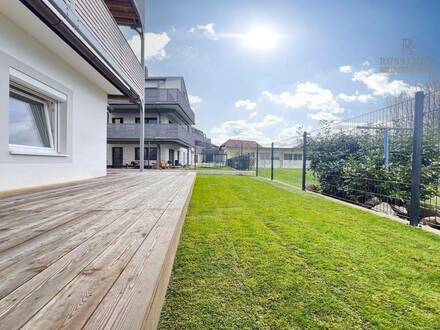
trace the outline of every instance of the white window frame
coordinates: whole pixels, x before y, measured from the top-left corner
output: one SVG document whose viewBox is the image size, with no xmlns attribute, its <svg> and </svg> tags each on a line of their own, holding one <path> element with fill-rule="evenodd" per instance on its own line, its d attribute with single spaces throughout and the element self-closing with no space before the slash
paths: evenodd
<svg viewBox="0 0 440 330">
<path fill-rule="evenodd" d="M 294 160 L 294 156 L 293 153 L 284 153 L 283 160 L 284 161 L 290 161 Z"/>
<path fill-rule="evenodd" d="M 61 153 L 60 140 L 60 130 L 61 126 L 60 119 L 61 104 L 67 102 L 67 96 L 64 94 L 40 81 L 33 78 L 22 72 L 12 68 L 10 68 L 10 82 L 9 87 L 12 92 L 44 104 L 44 108 L 51 144 L 50 148 L 46 147 L 40 147 L 25 145 L 9 144 L 9 151 L 11 154 L 24 155 L 51 156 L 65 157 L 66 155 Z M 53 122 L 50 118 L 49 104 L 53 104 Z"/>
</svg>

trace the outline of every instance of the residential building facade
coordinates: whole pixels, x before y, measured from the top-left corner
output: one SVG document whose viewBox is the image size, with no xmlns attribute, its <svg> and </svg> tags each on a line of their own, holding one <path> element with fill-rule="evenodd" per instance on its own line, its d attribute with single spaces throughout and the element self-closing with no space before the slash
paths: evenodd
<svg viewBox="0 0 440 330">
<path fill-rule="evenodd" d="M 143 41 L 144 21 L 144 0 L 1 0 L 0 6 L 0 191 L 61 183 L 106 175 L 106 116 L 109 96 L 123 97 L 140 111 L 144 101 L 144 73 L 142 61 L 138 59 L 121 31 L 119 26 L 125 26 L 137 30 Z"/>
<path fill-rule="evenodd" d="M 145 136 L 144 167 L 153 169 L 182 167 L 191 166 L 196 159 L 196 143 L 202 143 L 207 140 L 203 132 L 193 127 L 195 123 L 195 115 L 190 105 L 184 79 L 180 77 L 145 77 L 145 84 Z M 121 167 L 140 167 L 140 153 L 139 136 L 141 128 L 141 119 L 136 107 L 120 100 L 114 100 L 109 107 L 107 137 L 107 166 L 116 168 Z"/>
</svg>

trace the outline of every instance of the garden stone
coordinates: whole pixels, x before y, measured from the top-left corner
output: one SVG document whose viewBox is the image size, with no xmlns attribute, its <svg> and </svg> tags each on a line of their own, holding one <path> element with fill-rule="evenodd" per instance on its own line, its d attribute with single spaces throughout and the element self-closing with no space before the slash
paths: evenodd
<svg viewBox="0 0 440 330">
<path fill-rule="evenodd" d="M 440 224 L 440 217 L 438 216 L 429 216 L 431 217 L 426 217 L 421 220 L 422 223 L 425 224 Z"/>
<path fill-rule="evenodd" d="M 379 204 L 373 207 L 372 206 L 372 210 L 383 213 L 389 215 L 391 215 L 396 216 L 397 214 L 392 208 L 390 204 L 383 202 Z"/>
</svg>

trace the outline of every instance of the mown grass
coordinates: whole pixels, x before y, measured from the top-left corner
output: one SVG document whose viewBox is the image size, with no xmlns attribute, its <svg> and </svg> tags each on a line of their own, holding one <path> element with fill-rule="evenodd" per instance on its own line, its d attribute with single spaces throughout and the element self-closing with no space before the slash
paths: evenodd
<svg viewBox="0 0 440 330">
<path fill-rule="evenodd" d="M 426 232 L 309 194 L 288 190 L 262 180 L 246 177 L 203 176 L 199 175 L 197 179 L 160 322 L 160 329 L 312 329 L 316 328 L 349 329 L 361 328 L 404 329 L 440 329 L 440 238 Z"/>
<path fill-rule="evenodd" d="M 235 171 L 237 170 L 229 166 L 213 166 L 205 167 L 197 166 L 189 169 L 195 169 L 199 171 L 220 170 L 231 171 Z"/>
<path fill-rule="evenodd" d="M 293 185 L 293 186 L 300 187 L 302 186 L 302 168 L 274 168 L 274 180 L 276 180 Z M 318 184 L 318 182 L 313 175 L 311 171 L 307 171 L 306 178 L 306 184 L 309 185 L 314 184 Z M 270 178 L 271 175 L 270 168 L 259 168 L 259 176 L 267 178 Z"/>
</svg>

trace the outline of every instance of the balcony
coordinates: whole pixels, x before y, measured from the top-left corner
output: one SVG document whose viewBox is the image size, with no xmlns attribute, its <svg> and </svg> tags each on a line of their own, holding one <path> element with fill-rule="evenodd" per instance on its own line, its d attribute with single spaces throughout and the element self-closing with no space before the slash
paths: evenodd
<svg viewBox="0 0 440 330">
<path fill-rule="evenodd" d="M 144 10 L 141 0 L 126 0 L 122 1 L 102 0 L 20 0 L 29 8 L 57 34 L 122 93 L 132 99 L 144 99 L 144 71 L 139 61 L 119 28 L 118 23 L 123 26 L 124 22 L 134 24 L 132 27 L 142 27 L 143 15 L 139 10 Z M 130 20 L 122 21 L 124 11 Z M 119 10 L 119 14 L 115 13 Z"/>
<path fill-rule="evenodd" d="M 195 124 L 195 115 L 189 103 L 187 96 L 182 93 L 179 89 L 175 88 L 145 88 L 145 100 L 146 106 L 150 109 L 159 108 L 171 108 L 176 109 L 185 120 L 189 124 Z"/>
<path fill-rule="evenodd" d="M 145 140 L 162 142 L 167 141 L 178 142 L 189 146 L 193 146 L 195 142 L 195 137 L 193 133 L 187 129 L 187 127 L 177 124 L 145 124 Z M 107 124 L 107 139 L 112 142 L 139 142 L 141 124 Z"/>
</svg>

